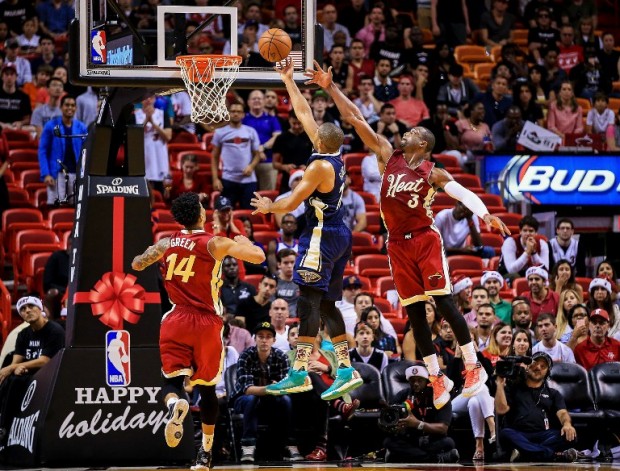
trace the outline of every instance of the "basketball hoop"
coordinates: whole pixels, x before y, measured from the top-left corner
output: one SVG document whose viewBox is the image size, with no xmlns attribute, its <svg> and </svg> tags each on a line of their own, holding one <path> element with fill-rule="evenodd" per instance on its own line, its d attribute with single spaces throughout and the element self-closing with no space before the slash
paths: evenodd
<svg viewBox="0 0 620 471">
<path fill-rule="evenodd" d="M 191 118 L 192 122 L 208 124 L 214 124 L 223 121 L 229 121 L 229 115 L 226 104 L 226 95 L 230 86 L 237 76 L 242 58 L 238 56 L 216 55 L 184 55 L 176 58 L 176 62 L 181 68 L 181 75 L 185 84 L 192 103 Z"/>
</svg>

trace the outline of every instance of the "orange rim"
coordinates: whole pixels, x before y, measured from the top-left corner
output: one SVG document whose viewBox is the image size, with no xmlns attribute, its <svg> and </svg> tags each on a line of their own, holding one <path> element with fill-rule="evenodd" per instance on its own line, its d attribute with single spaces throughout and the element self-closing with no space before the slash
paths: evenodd
<svg viewBox="0 0 620 471">
<path fill-rule="evenodd" d="M 177 56 L 176 61 L 177 65 L 186 69 L 189 80 L 196 82 L 209 82 L 215 69 L 225 67 L 236 66 L 240 64 L 242 60 L 242 56 L 230 55 L 221 55 L 211 54 L 207 55 L 201 54 L 196 55 L 189 55 Z"/>
</svg>

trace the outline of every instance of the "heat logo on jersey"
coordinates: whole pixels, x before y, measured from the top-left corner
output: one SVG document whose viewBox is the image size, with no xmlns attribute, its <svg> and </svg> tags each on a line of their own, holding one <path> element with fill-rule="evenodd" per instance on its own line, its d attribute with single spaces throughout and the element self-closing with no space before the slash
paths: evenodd
<svg viewBox="0 0 620 471">
<path fill-rule="evenodd" d="M 93 30 L 91 33 L 91 62 L 95 64 L 107 64 L 106 35 L 105 31 L 97 31 Z"/>
<path fill-rule="evenodd" d="M 111 330 L 106 333 L 106 382 L 109 387 L 125 387 L 129 385 L 131 381 L 130 341 L 130 335 L 128 331 L 122 330 Z"/>
</svg>

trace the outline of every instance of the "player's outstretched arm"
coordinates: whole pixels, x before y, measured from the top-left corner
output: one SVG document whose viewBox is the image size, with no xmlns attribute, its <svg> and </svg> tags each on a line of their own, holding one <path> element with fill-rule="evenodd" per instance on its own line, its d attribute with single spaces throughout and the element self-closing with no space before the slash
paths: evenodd
<svg viewBox="0 0 620 471">
<path fill-rule="evenodd" d="M 288 57 L 275 68 L 280 74 L 285 85 L 290 98 L 292 106 L 296 114 L 297 118 L 302 124 L 305 131 L 316 149 L 318 137 L 318 126 L 313 116 L 312 110 L 310 106 L 293 79 L 293 72 L 294 66 L 292 58 Z"/>
<path fill-rule="evenodd" d="M 434 168 L 431 174 L 430 183 L 436 186 L 443 188 L 449 196 L 460 201 L 477 216 L 484 220 L 489 231 L 492 227 L 498 229 L 501 234 L 505 236 L 510 235 L 510 231 L 504 223 L 498 218 L 490 214 L 486 206 L 478 196 L 470 190 L 464 187 L 459 183 L 455 181 L 449 173 L 442 169 Z"/>
<path fill-rule="evenodd" d="M 212 256 L 217 260 L 221 260 L 228 256 L 255 264 L 260 264 L 266 259 L 265 254 L 261 248 L 257 246 L 246 237 L 241 234 L 232 239 L 217 236 L 212 238 L 208 244 L 208 249 Z"/>
<path fill-rule="evenodd" d="M 358 108 L 334 83 L 332 77 L 331 67 L 326 71 L 322 70 L 318 63 L 314 61 L 315 69 L 307 69 L 305 75 L 310 78 L 305 84 L 316 84 L 323 88 L 332 98 L 341 114 L 342 118 L 352 125 L 366 146 L 376 154 L 379 164 L 381 173 L 383 173 L 384 167 L 393 152 L 392 146 L 384 137 L 377 134 L 369 125 Z"/>
<path fill-rule="evenodd" d="M 306 169 L 300 182 L 290 195 L 273 203 L 270 198 L 264 197 L 255 192 L 255 197 L 251 201 L 251 205 L 256 209 L 253 214 L 260 213 L 266 214 L 273 213 L 278 213 L 285 214 L 291 212 L 297 208 L 304 200 L 308 198 L 321 183 L 325 181 L 333 181 L 334 177 L 334 171 L 332 166 L 328 162 L 321 160 L 314 160 Z"/>
<path fill-rule="evenodd" d="M 155 244 L 147 248 L 144 253 L 135 257 L 132 262 L 132 268 L 140 272 L 160 259 L 161 259 L 166 250 L 170 247 L 170 238 L 166 237 L 161 239 Z"/>
</svg>

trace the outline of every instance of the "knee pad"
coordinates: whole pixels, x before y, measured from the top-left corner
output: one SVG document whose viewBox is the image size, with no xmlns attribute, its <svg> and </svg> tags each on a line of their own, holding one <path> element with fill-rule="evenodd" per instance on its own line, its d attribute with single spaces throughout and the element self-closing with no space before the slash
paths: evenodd
<svg viewBox="0 0 620 471">
<path fill-rule="evenodd" d="M 297 305 L 297 313 L 300 319 L 300 330 L 299 335 L 307 337 L 309 336 L 313 337 L 317 335 L 319 328 L 321 313 L 321 301 L 323 297 L 323 294 L 320 290 L 301 285 L 300 288 L 300 296 Z"/>
<path fill-rule="evenodd" d="M 200 415 L 202 423 L 208 425 L 214 425 L 216 422 L 219 409 L 219 404 L 215 390 L 215 386 L 207 386 L 199 385 L 198 388 L 201 398 L 199 406 L 200 406 Z"/>
</svg>

